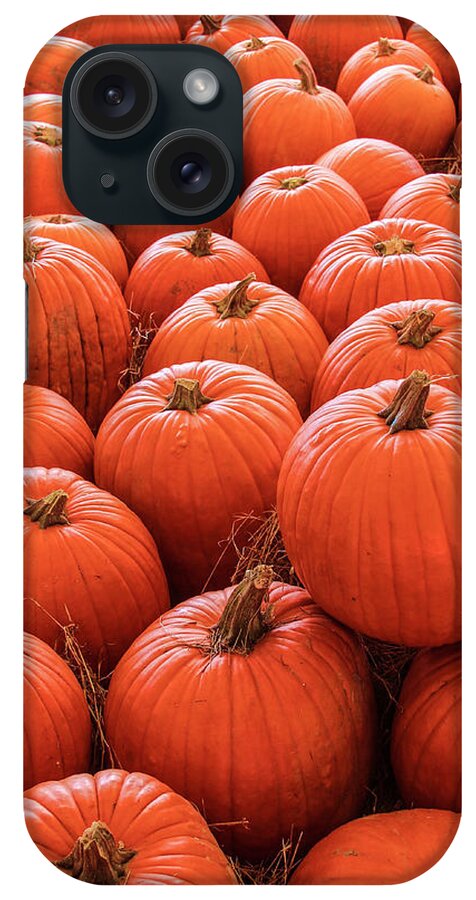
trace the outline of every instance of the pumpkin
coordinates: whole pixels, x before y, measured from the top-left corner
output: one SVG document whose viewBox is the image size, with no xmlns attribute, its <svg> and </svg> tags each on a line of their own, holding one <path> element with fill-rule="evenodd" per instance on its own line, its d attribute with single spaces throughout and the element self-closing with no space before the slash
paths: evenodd
<svg viewBox="0 0 476 900">
<path fill-rule="evenodd" d="M 231 868 L 201 816 L 188 802 L 148 774 L 110 769 L 91 774 L 77 774 L 63 780 L 40 784 L 25 793 L 24 800 L 25 820 L 30 836 L 42 854 L 62 871 L 80 881 L 104 885 L 181 884 L 235 884 L 236 880 Z"/>
<path fill-rule="evenodd" d="M 443 82 L 456 102 L 460 89 L 460 78 L 458 69 L 452 56 L 440 41 L 424 28 L 416 23 L 413 23 L 407 33 L 407 39 L 425 51 L 434 61 L 441 73 Z"/>
<path fill-rule="evenodd" d="M 351 232 L 336 240 L 324 249 L 305 278 L 299 298 L 315 315 L 329 340 L 333 339 L 363 314 L 376 307 L 385 305 L 390 302 L 431 297 L 456 302 L 461 301 L 461 245 L 457 236 L 441 227 L 420 221 L 396 218 L 377 221 Z"/>
<path fill-rule="evenodd" d="M 24 466 L 29 467 L 37 466 L 65 468 L 91 481 L 93 469 L 94 437 L 86 422 L 72 405 L 64 397 L 53 391 L 41 386 L 24 384 Z"/>
<path fill-rule="evenodd" d="M 405 381 L 383 381 L 371 387 L 345 392 L 318 409 L 301 428 L 285 455 L 278 485 L 278 515 L 286 550 L 300 580 L 325 611 L 353 629 L 383 641 L 410 646 L 436 646 L 460 639 L 460 537 L 459 533 L 460 495 L 459 477 L 461 436 L 460 403 L 454 392 L 432 382 L 427 372 L 416 370 Z"/>
<path fill-rule="evenodd" d="M 217 838 L 227 852 L 253 862 L 281 849 L 282 840 L 303 833 L 300 849 L 306 848 L 314 838 L 357 813 L 362 808 L 374 750 L 374 703 L 367 665 L 357 639 L 320 611 L 304 590 L 273 581 L 273 569 L 261 565 L 249 570 L 240 585 L 202 595 L 184 602 L 156 622 L 139 637 L 121 661 L 112 678 L 105 711 L 107 738 L 126 765 L 140 767 L 154 774 L 159 771 L 169 784 L 206 813 L 207 821 L 231 823 L 217 832 Z"/>
<path fill-rule="evenodd" d="M 362 200 L 354 189 L 338 175 L 320 166 L 288 166 L 264 174 L 252 183 L 239 200 L 233 226 L 233 238 L 257 256 L 265 266 L 273 283 L 296 297 L 304 277 L 321 250 L 338 236 L 359 225 L 369 222 L 368 213 Z"/>
<path fill-rule="evenodd" d="M 23 674 L 24 696 L 24 784 L 26 789 L 40 782 L 64 778 L 88 768 L 91 742 L 91 726 L 89 713 L 83 691 L 68 665 L 45 643 L 33 635 L 24 634 Z"/>
<path fill-rule="evenodd" d="M 421 70 L 417 66 L 395 65 L 376 72 L 364 81 L 349 100 L 348 107 L 355 121 L 357 136 L 379 138 L 398 144 L 413 154 L 425 158 L 438 158 L 444 154 L 456 126 L 456 115 L 454 103 L 447 89 L 435 76 L 432 68 L 426 64 Z"/>
<path fill-rule="evenodd" d="M 334 90 L 336 86 L 339 73 L 343 66 L 355 51 L 367 44 L 378 39 L 383 35 L 389 38 L 402 38 L 401 27 L 396 16 L 368 15 L 319 15 L 315 16 L 295 16 L 289 31 L 289 39 L 298 45 L 310 60 L 322 84 Z"/>
<path fill-rule="evenodd" d="M 244 183 L 248 184 L 259 175 L 282 166 L 313 163 L 318 156 L 338 144 L 356 137 L 354 122 L 348 108 L 338 95 L 326 88 L 318 86 L 311 66 L 304 58 L 294 61 L 299 78 L 284 78 L 265 81 L 247 91 L 244 98 L 243 117 Z"/>
<path fill-rule="evenodd" d="M 352 324 L 335 339 L 326 351 L 316 374 L 312 395 L 311 409 L 315 410 L 336 396 L 350 390 L 369 387 L 380 381 L 391 378 L 397 379 L 407 377 L 415 369 L 423 369 L 436 376 L 449 375 L 448 379 L 443 382 L 444 386 L 457 394 L 461 394 L 461 308 L 459 304 L 438 300 L 427 300 L 423 299 L 393 303 L 371 310 Z"/>
<path fill-rule="evenodd" d="M 56 126 L 41 122 L 25 121 L 24 127 L 24 216 L 33 216 L 52 213 L 76 214 L 76 210 L 65 191 L 62 175 L 62 129 Z"/>
<path fill-rule="evenodd" d="M 26 469 L 24 521 L 25 543 L 25 628 L 51 645 L 61 644 L 62 626 L 72 623 L 76 626 L 76 636 L 89 662 L 107 674 L 137 635 L 168 606 L 168 590 L 160 560 L 153 540 L 140 520 L 121 501 L 71 472 L 59 469 L 36 468 Z"/>
<path fill-rule="evenodd" d="M 347 181 L 359 193 L 367 207 L 371 220 L 377 219 L 383 205 L 398 188 L 425 174 L 421 165 L 408 151 L 389 142 L 375 139 L 359 138 L 339 145 L 326 152 L 317 160 L 317 164 L 331 169 Z"/>
<path fill-rule="evenodd" d="M 62 125 L 62 99 L 61 95 L 50 93 L 35 93 L 24 96 L 24 121 L 33 121 L 45 123 L 59 127 Z"/>
<path fill-rule="evenodd" d="M 456 127 L 453 137 L 451 150 L 461 159 L 462 151 L 462 125 L 461 120 Z"/>
<path fill-rule="evenodd" d="M 26 76 L 25 89 L 25 94 L 32 94 L 45 93 L 61 95 L 65 78 L 72 65 L 85 53 L 92 49 L 90 43 L 86 43 L 82 40 L 76 40 L 69 37 L 55 36 L 48 41 L 41 49 L 33 61 Z"/>
<path fill-rule="evenodd" d="M 381 211 L 381 218 L 400 217 L 423 220 L 443 227 L 459 235 L 460 215 L 460 200 L 461 176 L 442 173 L 431 173 L 418 178 L 397 190 L 387 201 Z"/>
<path fill-rule="evenodd" d="M 461 809 L 461 652 L 459 646 L 447 646 L 421 651 L 413 661 L 403 684 L 396 709 L 391 736 L 391 752 L 392 766 L 402 797 L 408 805 L 453 810 L 458 813 Z"/>
<path fill-rule="evenodd" d="M 274 36 L 260 37 L 253 36 L 245 40 L 233 45 L 226 51 L 225 55 L 235 67 L 239 75 L 242 84 L 243 92 L 264 81 L 272 79 L 280 79 L 295 78 L 296 74 L 295 61 L 302 56 L 302 51 L 295 45 L 281 37 Z"/>
<path fill-rule="evenodd" d="M 415 878 L 427 871 L 438 862 L 452 842 L 458 828 L 460 817 L 451 811 L 427 809 L 411 809 L 373 815 L 358 819 L 341 826 L 314 846 L 292 875 L 289 885 L 364 885 L 401 884 Z"/>
<path fill-rule="evenodd" d="M 263 36 L 274 35 L 282 38 L 283 36 L 279 29 L 268 16 L 230 15 L 215 17 L 208 15 L 202 15 L 187 32 L 185 42 L 202 45 L 224 54 L 229 47 L 252 36 Z"/>
<path fill-rule="evenodd" d="M 192 26 L 196 23 L 199 18 L 198 15 L 176 15 L 175 18 L 179 27 L 180 34 L 182 39 L 185 38 L 187 33 Z M 222 18 L 222 16 L 214 16 L 214 18 Z"/>
<path fill-rule="evenodd" d="M 426 64 L 432 68 L 436 77 L 441 81 L 441 76 L 437 66 L 432 59 L 426 52 L 409 41 L 396 39 L 392 40 L 382 36 L 379 40 L 368 44 L 356 51 L 345 64 L 340 73 L 337 83 L 336 91 L 342 98 L 347 103 L 361 84 L 373 73 L 387 67 L 400 64 L 414 66 L 421 70 Z"/>
<path fill-rule="evenodd" d="M 175 310 L 198 291 L 213 284 L 243 277 L 253 270 L 261 281 L 269 281 L 266 271 L 254 255 L 235 241 L 212 232 L 207 228 L 200 228 L 195 232 L 184 231 L 164 237 L 152 244 L 139 258 L 133 267 L 125 291 L 125 298 L 128 306 L 138 315 L 144 326 L 159 325 Z"/>
<path fill-rule="evenodd" d="M 143 375 L 148 375 L 166 366 L 197 360 L 214 359 L 251 366 L 270 376 L 294 398 L 303 418 L 309 413 L 310 392 L 316 370 L 327 347 L 327 340 L 311 313 L 298 301 L 275 286 L 256 281 L 254 273 L 250 273 L 246 278 L 238 282 L 216 285 L 199 292 L 166 319 L 153 340 L 145 359 Z"/>
<path fill-rule="evenodd" d="M 59 33 L 68 37 L 86 41 L 93 46 L 122 43 L 158 44 L 162 43 L 171 44 L 179 42 L 180 38 L 180 32 L 174 16 L 146 15 L 100 15 L 84 18 L 69 25 Z"/>
<path fill-rule="evenodd" d="M 204 361 L 171 366 L 143 379 L 128 390 L 105 419 L 98 434 L 95 457 L 96 482 L 122 499 L 140 516 L 155 538 L 175 600 L 184 599 L 208 587 L 212 589 L 230 581 L 237 559 L 228 540 L 236 518 L 252 513 L 258 517 L 275 503 L 277 479 L 284 453 L 302 421 L 293 399 L 268 376 L 246 366 L 214 361 Z M 239 544 L 246 545 L 252 522 L 244 521 L 239 530 Z"/>
<path fill-rule="evenodd" d="M 111 273 L 121 288 L 125 286 L 128 276 L 128 267 L 124 252 L 118 240 L 107 226 L 100 223 L 81 216 L 65 215 L 44 215 L 26 220 L 26 231 L 29 236 L 46 238 L 78 248 L 90 254 Z"/>
<path fill-rule="evenodd" d="M 119 395 L 118 378 L 127 367 L 129 358 L 129 324 L 126 306 L 118 285 L 110 273 L 90 255 L 79 249 L 42 238 L 27 238 L 25 245 L 25 279 L 28 291 L 28 383 L 48 387 L 67 398 L 84 417 L 93 431 L 97 428 L 105 413 Z"/>
</svg>

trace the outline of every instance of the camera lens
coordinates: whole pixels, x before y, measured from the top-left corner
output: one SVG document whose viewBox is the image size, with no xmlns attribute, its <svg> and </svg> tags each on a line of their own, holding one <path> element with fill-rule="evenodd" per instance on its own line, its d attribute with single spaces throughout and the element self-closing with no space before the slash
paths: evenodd
<svg viewBox="0 0 476 900">
<path fill-rule="evenodd" d="M 72 109 L 77 119 L 84 128 L 96 136 L 108 138 L 123 138 L 135 134 L 149 122 L 155 110 L 157 102 L 157 87 L 151 72 L 142 61 L 126 53 L 107 52 L 97 54 L 85 62 L 74 76 L 71 86 L 70 95 Z"/>
<path fill-rule="evenodd" d="M 194 129 L 186 129 L 168 135 L 157 144 L 149 158 L 147 172 L 149 188 L 157 201 L 165 208 L 172 212 L 185 215 L 191 212 L 200 213 L 207 213 L 219 206 L 230 192 L 234 178 L 234 165 L 230 152 L 224 143 L 214 135 Z"/>
</svg>

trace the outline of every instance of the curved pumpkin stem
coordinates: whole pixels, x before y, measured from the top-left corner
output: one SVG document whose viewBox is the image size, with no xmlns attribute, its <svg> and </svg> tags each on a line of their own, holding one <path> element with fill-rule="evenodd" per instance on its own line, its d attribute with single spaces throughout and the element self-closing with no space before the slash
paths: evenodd
<svg viewBox="0 0 476 900">
<path fill-rule="evenodd" d="M 269 599 L 269 587 L 274 577 L 273 569 L 269 566 L 259 565 L 247 571 L 242 581 L 231 593 L 218 623 L 211 630 L 211 637 L 210 648 L 212 653 L 233 652 L 244 654 L 248 654 L 260 638 L 269 630 L 270 616 L 270 606 L 263 612 L 262 607 Z"/>
<path fill-rule="evenodd" d="M 454 184 L 450 187 L 448 192 L 448 196 L 456 202 L 460 203 L 461 180 L 459 180 L 458 183 Z"/>
<path fill-rule="evenodd" d="M 196 257 L 200 257 L 212 255 L 211 241 L 212 231 L 210 228 L 198 228 L 196 232 L 195 232 L 189 245 L 186 249 Z"/>
<path fill-rule="evenodd" d="M 374 248 L 379 255 L 384 257 L 392 255 L 401 255 L 414 252 L 414 242 L 411 241 L 398 236 L 395 236 L 383 241 L 375 243 Z"/>
<path fill-rule="evenodd" d="M 302 57 L 303 58 L 296 59 L 293 64 L 300 76 L 300 90 L 310 94 L 315 94 L 319 93 L 316 76 L 312 67 L 306 59 Z"/>
<path fill-rule="evenodd" d="M 173 392 L 168 398 L 168 402 L 163 411 L 174 410 L 182 410 L 194 414 L 203 406 L 214 401 L 202 394 L 198 380 L 182 378 L 178 378 L 175 382 Z"/>
<path fill-rule="evenodd" d="M 434 71 L 427 63 L 416 75 L 417 78 L 426 83 L 431 85 L 435 83 L 434 78 Z"/>
<path fill-rule="evenodd" d="M 200 18 L 204 34 L 209 35 L 213 34 L 220 29 L 221 25 L 221 19 L 210 15 L 201 15 Z"/>
<path fill-rule="evenodd" d="M 385 56 L 390 56 L 395 53 L 397 48 L 391 44 L 389 38 L 379 38 L 378 45 L 376 50 L 375 57 L 377 58 Z"/>
<path fill-rule="evenodd" d="M 69 525 L 70 523 L 64 511 L 65 506 L 68 499 L 68 494 L 64 491 L 59 489 L 52 492 L 45 497 L 38 500 L 29 500 L 28 505 L 24 510 L 24 515 L 30 517 L 33 522 L 38 522 L 40 528 L 43 529 L 57 525 Z"/>
<path fill-rule="evenodd" d="M 55 865 L 77 880 L 93 884 L 108 885 L 117 885 L 124 884 L 128 875 L 126 864 L 136 855 L 137 851 L 132 849 L 126 849 L 122 841 L 117 842 L 108 827 L 102 821 L 94 821 L 76 841 L 69 855 L 59 861 L 55 862 Z"/>
<path fill-rule="evenodd" d="M 415 370 L 400 385 L 391 403 L 383 410 L 377 414 L 386 420 L 386 424 L 390 426 L 390 435 L 403 430 L 428 429 L 428 424 L 426 420 L 432 413 L 424 408 L 428 397 L 431 381 L 429 374 L 425 371 Z"/>
<path fill-rule="evenodd" d="M 412 344 L 416 349 L 421 349 L 437 335 L 443 330 L 441 328 L 432 324 L 436 314 L 430 310 L 423 309 L 412 312 L 406 319 L 391 323 L 391 327 L 397 331 L 399 344 Z"/>
<path fill-rule="evenodd" d="M 257 279 L 254 271 L 237 283 L 227 295 L 221 300 L 213 303 L 222 320 L 231 317 L 246 318 L 251 309 L 260 304 L 258 300 L 251 300 L 247 295 L 247 289 L 251 283 Z"/>
<path fill-rule="evenodd" d="M 256 36 L 250 36 L 249 40 L 245 46 L 246 51 L 257 51 L 262 49 L 266 47 L 266 45 L 263 40 Z"/>
</svg>

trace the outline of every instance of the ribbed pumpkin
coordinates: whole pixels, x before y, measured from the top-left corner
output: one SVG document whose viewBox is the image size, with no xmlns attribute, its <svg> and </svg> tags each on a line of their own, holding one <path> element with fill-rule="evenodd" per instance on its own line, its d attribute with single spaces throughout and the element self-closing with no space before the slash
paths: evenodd
<svg viewBox="0 0 476 900">
<path fill-rule="evenodd" d="M 235 67 L 239 75 L 242 84 L 243 92 L 260 83 L 269 79 L 296 78 L 295 60 L 303 57 L 302 51 L 293 43 L 277 36 L 257 37 L 252 36 L 246 40 L 234 44 L 226 51 L 225 55 Z"/>
<path fill-rule="evenodd" d="M 314 410 L 339 394 L 358 388 L 365 388 L 385 379 L 406 377 L 415 369 L 423 369 L 436 376 L 455 375 L 441 383 L 457 394 L 461 394 L 461 305 L 445 301 L 421 299 L 394 303 L 372 310 L 353 323 L 334 340 L 325 353 L 316 375 L 312 394 L 311 409 Z"/>
<path fill-rule="evenodd" d="M 459 400 L 453 391 L 432 382 L 426 372 L 416 370 L 404 381 L 383 381 L 369 388 L 347 392 L 326 403 L 309 418 L 289 447 L 283 463 L 278 484 L 278 515 L 286 550 L 300 580 L 325 611 L 356 630 L 385 641 L 412 646 L 436 646 L 460 639 L 460 489 L 459 478 L 461 437 Z"/>
<path fill-rule="evenodd" d="M 224 54 L 229 47 L 252 36 L 261 37 L 271 35 L 283 37 L 281 32 L 268 16 L 230 15 L 218 17 L 203 14 L 188 31 L 185 39 L 185 43 L 201 44 Z"/>
<path fill-rule="evenodd" d="M 63 183 L 62 172 L 62 129 L 56 126 L 41 122 L 31 121 L 25 121 L 24 129 L 24 216 L 35 216 L 52 213 L 77 214 L 76 210 L 66 193 Z"/>
<path fill-rule="evenodd" d="M 134 643 L 117 668 L 112 679 L 105 712 L 107 738 L 126 765 L 161 773 L 168 783 L 205 812 L 208 821 L 232 823 L 216 831 L 217 839 L 228 852 L 253 862 L 279 850 L 292 833 L 294 840 L 303 832 L 300 848 L 305 849 L 318 836 L 356 813 L 362 808 L 374 749 L 374 708 L 372 690 L 364 656 L 356 638 L 322 613 L 303 589 L 272 581 L 272 568 L 261 566 L 249 570 L 239 586 L 202 595 L 186 601 L 156 622 Z"/>
<path fill-rule="evenodd" d="M 255 516 L 269 510 L 275 501 L 277 479 L 285 451 L 302 421 L 294 400 L 269 377 L 249 367 L 214 361 L 205 361 L 172 366 L 143 379 L 129 390 L 105 419 L 97 437 L 95 460 L 96 482 L 122 499 L 140 516 L 155 538 L 175 600 L 187 598 L 207 587 L 211 589 L 229 583 L 236 563 L 235 553 L 228 541 L 235 519 L 253 512 Z M 242 523 L 237 540 L 246 546 L 251 523 Z"/>
<path fill-rule="evenodd" d="M 305 164 L 311 164 L 323 153 L 338 144 L 356 137 L 354 122 L 348 108 L 338 95 L 326 88 L 318 86 L 314 73 L 308 61 L 301 58 L 294 63 L 299 78 L 284 78 L 267 80 L 250 89 L 244 97 L 243 118 L 244 182 L 246 186 L 259 175 L 282 166 Z"/>
<path fill-rule="evenodd" d="M 233 237 L 258 257 L 264 265 L 273 283 L 296 297 L 304 277 L 321 250 L 337 237 L 350 229 L 369 221 L 367 210 L 362 200 L 353 188 L 338 175 L 320 166 L 288 166 L 264 174 L 251 184 L 239 200 L 233 226 Z"/>
<path fill-rule="evenodd" d="M 33 121 L 45 123 L 59 127 L 62 125 L 62 99 L 61 95 L 50 93 L 35 93 L 24 96 L 24 121 Z"/>
<path fill-rule="evenodd" d="M 352 185 L 362 198 L 367 207 L 371 219 L 377 219 L 383 205 L 398 188 L 414 179 L 424 175 L 424 170 L 418 161 L 407 151 L 390 142 L 367 138 L 359 138 L 339 145 L 328 151 L 317 160 L 317 164 L 331 169 Z"/>
<path fill-rule="evenodd" d="M 51 388 L 67 398 L 84 417 L 94 432 L 105 414 L 119 394 L 117 381 L 129 362 L 129 325 L 127 311 L 123 297 L 115 280 L 105 268 L 90 255 L 79 249 L 42 238 L 31 238 L 25 242 L 25 279 L 28 290 L 28 382 Z"/>
<path fill-rule="evenodd" d="M 457 236 L 443 228 L 424 222 L 398 218 L 376 221 L 338 238 L 321 253 L 304 281 L 299 298 L 316 316 L 328 338 L 332 340 L 353 322 L 371 309 L 396 301 L 431 297 L 457 302 L 461 301 L 461 245 Z"/>
<path fill-rule="evenodd" d="M 422 651 L 414 660 L 406 677 L 399 697 L 392 729 L 391 748 L 392 767 L 403 799 L 408 805 L 453 810 L 458 813 L 461 809 L 461 649 L 456 645 Z"/>
<path fill-rule="evenodd" d="M 94 437 L 86 422 L 70 402 L 54 391 L 41 386 L 24 384 L 24 466 L 29 467 L 38 466 L 63 468 L 73 472 L 91 481 L 93 472 Z"/>
<path fill-rule="evenodd" d="M 65 78 L 72 65 L 85 53 L 91 49 L 91 44 L 80 40 L 76 40 L 69 37 L 55 36 L 48 41 L 41 49 L 33 61 L 26 76 L 25 89 L 25 94 L 49 93 L 61 95 Z"/>
<path fill-rule="evenodd" d="M 327 340 L 311 313 L 297 300 L 275 286 L 256 281 L 253 272 L 240 282 L 216 285 L 197 293 L 162 324 L 147 353 L 142 375 L 148 375 L 169 365 L 197 360 L 214 359 L 251 366 L 270 376 L 294 398 L 303 417 L 309 413 L 310 393 L 316 370 L 327 347 Z"/>
<path fill-rule="evenodd" d="M 339 75 L 336 90 L 343 100 L 347 103 L 360 85 L 375 72 L 387 67 L 400 64 L 415 66 L 420 70 L 426 65 L 431 66 L 436 77 L 441 80 L 441 75 L 436 64 L 426 52 L 409 41 L 396 39 L 392 40 L 382 36 L 379 40 L 368 44 L 356 51 L 345 64 Z"/>
<path fill-rule="evenodd" d="M 416 156 L 431 159 L 441 157 L 447 148 L 456 125 L 456 115 L 454 103 L 447 89 L 435 76 L 431 67 L 426 65 L 421 70 L 414 66 L 396 65 L 376 72 L 364 81 L 349 100 L 348 107 L 355 121 L 357 136 L 383 139 L 400 145 Z"/>
<path fill-rule="evenodd" d="M 85 698 L 79 684 L 68 665 L 43 640 L 26 633 L 24 639 L 23 674 L 24 706 L 24 784 L 25 790 L 40 782 L 60 779 L 87 769 L 89 765 L 91 738 L 91 722 Z"/>
<path fill-rule="evenodd" d="M 139 258 L 131 271 L 125 292 L 126 304 L 137 314 L 144 325 L 154 324 L 158 326 L 174 311 L 198 291 L 214 284 L 241 278 L 253 270 L 261 281 L 269 281 L 268 276 L 260 261 L 249 251 L 235 241 L 212 232 L 207 228 L 200 228 L 195 232 L 182 232 L 164 237 L 152 244 Z"/>
<path fill-rule="evenodd" d="M 71 472 L 38 467 L 25 470 L 24 547 L 25 569 L 25 628 L 51 645 L 61 644 L 62 625 L 73 623 L 77 626 L 76 635 L 88 660 L 94 665 L 101 664 L 102 674 L 107 674 L 139 633 L 169 606 L 167 585 L 154 542 L 141 521 L 121 501 Z"/>
<path fill-rule="evenodd" d="M 407 33 L 407 39 L 427 52 L 437 65 L 441 73 L 444 84 L 450 92 L 456 103 L 460 89 L 460 78 L 458 69 L 452 56 L 440 41 L 424 28 L 416 23 L 413 23 Z"/>
<path fill-rule="evenodd" d="M 198 15 L 192 15 L 175 15 L 175 18 L 179 27 L 180 34 L 182 39 L 186 37 L 186 35 L 189 30 L 197 21 L 199 17 Z M 222 18 L 222 16 L 214 16 L 214 18 Z"/>
<path fill-rule="evenodd" d="M 85 41 L 94 46 L 119 43 L 141 43 L 145 44 L 176 43 L 180 40 L 180 32 L 174 16 L 146 15 L 101 15 L 84 18 L 64 28 L 59 34 Z"/>
<path fill-rule="evenodd" d="M 24 806 L 26 825 L 32 839 L 43 854 L 62 871 L 81 882 L 109 885 L 172 885 L 202 885 L 237 884 L 231 868 L 201 816 L 188 802 L 150 775 L 109 769 L 97 773 L 74 775 L 61 781 L 40 784 L 25 793 Z"/>
<path fill-rule="evenodd" d="M 402 38 L 402 30 L 396 16 L 368 15 L 318 15 L 316 16 L 295 16 L 289 31 L 289 39 L 297 44 L 309 58 L 318 75 L 320 83 L 334 90 L 340 70 L 355 51 L 367 44 L 378 39 L 383 35 L 389 38 Z"/>
<path fill-rule="evenodd" d="M 400 217 L 423 220 L 443 227 L 459 235 L 460 217 L 460 200 L 461 176 L 442 173 L 433 173 L 418 178 L 397 190 L 385 204 L 381 211 L 380 218 Z"/>
<path fill-rule="evenodd" d="M 444 854 L 452 842 L 459 825 L 460 817 L 451 811 L 426 809 L 411 809 L 373 815 L 358 819 L 340 827 L 314 846 L 291 877 L 290 885 L 375 885 L 404 883 L 428 871 Z"/>
</svg>

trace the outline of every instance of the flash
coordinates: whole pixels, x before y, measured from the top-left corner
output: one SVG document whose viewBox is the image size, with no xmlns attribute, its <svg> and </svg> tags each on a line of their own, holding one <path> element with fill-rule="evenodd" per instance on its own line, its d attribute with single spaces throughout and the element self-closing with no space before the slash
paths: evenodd
<svg viewBox="0 0 476 900">
<path fill-rule="evenodd" d="M 184 95 L 193 103 L 199 105 L 203 105 L 211 103 L 216 97 L 219 91 L 219 82 L 214 73 L 206 69 L 195 69 L 186 74 L 183 84 Z"/>
</svg>

